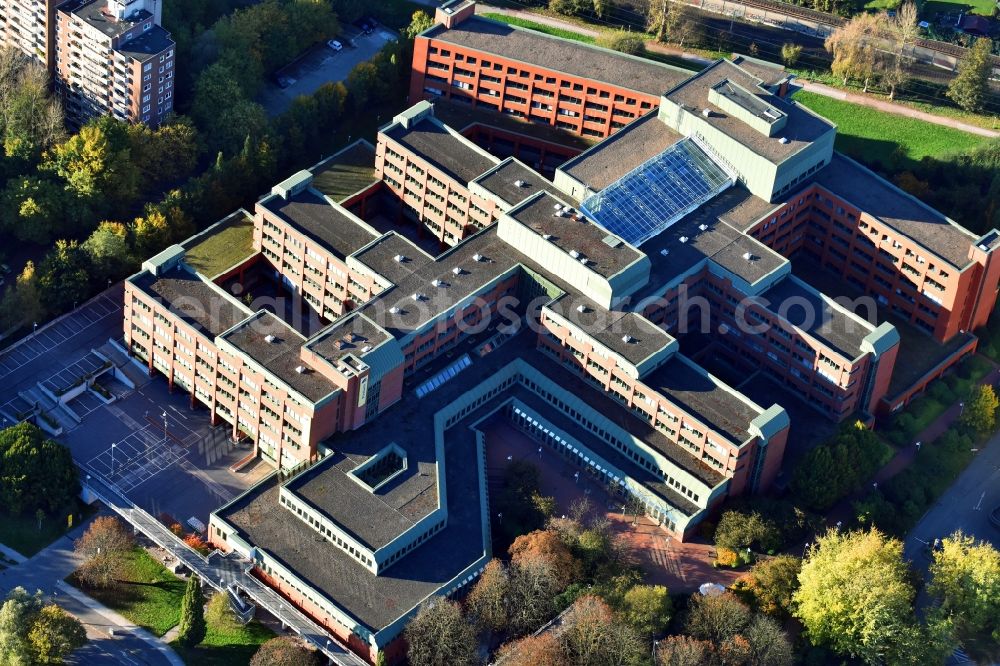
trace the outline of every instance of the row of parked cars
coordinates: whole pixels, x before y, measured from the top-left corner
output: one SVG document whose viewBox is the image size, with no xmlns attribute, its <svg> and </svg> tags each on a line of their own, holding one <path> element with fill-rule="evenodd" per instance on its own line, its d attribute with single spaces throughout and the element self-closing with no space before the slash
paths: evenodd
<svg viewBox="0 0 1000 666">
<path fill-rule="evenodd" d="M 353 25 L 359 29 L 362 34 L 368 35 L 373 33 L 378 26 L 377 21 L 371 17 L 362 17 L 353 22 Z M 335 51 L 341 51 L 344 47 L 343 42 L 337 39 L 332 39 L 327 41 L 328 47 Z M 348 44 L 353 47 L 356 46 L 353 39 L 345 38 Z"/>
</svg>

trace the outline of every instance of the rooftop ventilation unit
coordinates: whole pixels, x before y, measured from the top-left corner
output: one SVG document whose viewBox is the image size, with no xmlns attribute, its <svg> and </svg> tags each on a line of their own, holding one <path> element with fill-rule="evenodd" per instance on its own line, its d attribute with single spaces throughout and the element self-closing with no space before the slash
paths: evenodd
<svg viewBox="0 0 1000 666">
<path fill-rule="evenodd" d="M 553 209 L 557 211 L 562 210 L 563 206 L 559 203 L 555 203 L 553 206 Z"/>
<path fill-rule="evenodd" d="M 575 214 L 575 219 L 578 221 L 584 221 L 584 214 L 581 212 L 577 212 L 576 216 Z"/>
<path fill-rule="evenodd" d="M 553 216 L 561 218 L 567 214 L 564 210 L 560 209 L 555 212 Z"/>
<path fill-rule="evenodd" d="M 669 254 L 669 249 L 668 249 L 665 248 L 660 250 L 660 255 L 663 256 L 668 256 Z"/>
<path fill-rule="evenodd" d="M 514 182 L 515 187 L 521 188 L 525 186 L 526 185 L 525 181 L 519 179 Z"/>
<path fill-rule="evenodd" d="M 708 108 L 704 108 L 702 111 L 702 116 L 706 118 L 710 118 L 712 114 L 711 110 Z"/>
<path fill-rule="evenodd" d="M 366 345 L 360 350 L 364 353 L 365 353 L 369 352 L 372 348 L 371 345 Z"/>
<path fill-rule="evenodd" d="M 569 254 L 570 254 L 571 257 L 575 259 L 579 259 L 582 255 L 576 250 L 570 250 Z"/>
<path fill-rule="evenodd" d="M 688 242 L 689 238 L 686 236 L 680 236 L 679 240 L 681 243 L 685 243 Z"/>
<path fill-rule="evenodd" d="M 580 263 L 586 266 L 589 262 L 587 258 L 582 256 L 577 259 Z"/>
<path fill-rule="evenodd" d="M 298 374 L 304 374 L 306 370 L 304 366 L 300 365 L 295 367 L 295 372 Z"/>
<path fill-rule="evenodd" d="M 543 239 L 548 241 L 553 239 L 551 238 L 553 238 L 551 234 L 546 233 L 544 234 L 543 235 Z"/>
<path fill-rule="evenodd" d="M 399 314 L 403 311 L 398 307 L 394 306 L 389 309 L 390 314 Z"/>
<path fill-rule="evenodd" d="M 627 335 L 622 336 L 621 341 L 627 344 L 634 342 L 634 338 L 632 338 L 632 336 L 625 334 Z"/>
<path fill-rule="evenodd" d="M 404 262 L 406 258 L 403 254 L 398 254 L 394 256 L 394 261 L 398 263 L 402 263 Z"/>
<path fill-rule="evenodd" d="M 416 293 L 412 294 L 411 298 L 415 301 L 421 301 L 425 299 L 427 297 L 423 294 L 418 292 L 419 293 Z"/>
<path fill-rule="evenodd" d="M 484 256 L 478 253 L 477 253 L 473 255 L 473 260 L 477 262 L 481 262 L 485 260 Z"/>
<path fill-rule="evenodd" d="M 753 259 L 753 255 L 749 252 L 745 252 L 742 256 L 744 260 L 749 262 Z"/>
<path fill-rule="evenodd" d="M 708 230 L 708 225 L 706 224 L 700 224 L 698 228 L 699 228 L 699 230 L 703 232 Z"/>
<path fill-rule="evenodd" d="M 455 266 L 452 270 L 452 274 L 458 276 L 458 275 L 462 275 L 463 271 L 464 270 L 460 267 Z"/>
<path fill-rule="evenodd" d="M 265 341 L 268 343 L 273 343 L 276 341 L 276 337 L 272 334 L 269 334 L 265 336 Z"/>
<path fill-rule="evenodd" d="M 789 139 L 786 137 L 780 137 L 779 139 L 779 143 L 783 144 L 787 144 L 789 143 Z"/>
<path fill-rule="evenodd" d="M 443 285 L 442 281 L 438 279 L 434 279 L 431 283 L 433 287 L 439 287 Z"/>
<path fill-rule="evenodd" d="M 589 310 L 588 309 L 585 305 L 581 304 L 576 307 L 577 312 L 581 313 L 585 313 Z"/>
</svg>

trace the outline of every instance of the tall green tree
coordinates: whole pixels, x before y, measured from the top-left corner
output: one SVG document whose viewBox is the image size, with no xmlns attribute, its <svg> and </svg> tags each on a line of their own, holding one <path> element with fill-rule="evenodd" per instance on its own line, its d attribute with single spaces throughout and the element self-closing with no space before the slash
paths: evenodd
<svg viewBox="0 0 1000 666">
<path fill-rule="evenodd" d="M 650 639 L 665 632 L 673 613 L 672 602 L 666 587 L 659 585 L 637 585 L 625 593 L 621 609 L 623 619 L 641 636 L 645 639 Z"/>
<path fill-rule="evenodd" d="M 838 532 L 833 529 L 817 540 L 803 563 L 799 578 L 800 588 L 794 593 L 795 615 L 802 623 L 811 642 L 871 664 L 886 663 L 903 663 L 924 649 L 924 638 L 914 616 L 912 604 L 915 594 L 906 563 L 902 556 L 902 543 L 873 529 L 867 531 Z"/>
<path fill-rule="evenodd" d="M 0 430 L 0 498 L 5 509 L 14 514 L 31 513 L 40 508 L 49 513 L 64 508 L 79 491 L 77 471 L 69 451 L 65 446 L 45 437 L 42 431 L 32 424 L 25 422 Z"/>
<path fill-rule="evenodd" d="M 182 646 L 191 647 L 201 643 L 206 635 L 207 627 L 204 615 L 205 598 L 202 591 L 199 576 L 191 575 L 187 583 L 181 606 L 181 615 L 177 640 Z"/>
<path fill-rule="evenodd" d="M 939 600 L 941 611 L 951 618 L 960 639 L 982 640 L 988 637 L 1000 644 L 1000 552 L 988 542 L 979 542 L 959 531 L 943 541 L 942 548 L 934 552 L 930 570 L 931 578 L 928 591 Z"/>
<path fill-rule="evenodd" d="M 58 235 L 67 232 L 66 194 L 61 185 L 53 179 L 31 175 L 11 179 L 0 193 L 0 229 L 21 241 L 46 245 Z"/>
<path fill-rule="evenodd" d="M 982 435 L 989 433 L 996 429 L 996 415 L 1000 402 L 992 385 L 988 384 L 983 384 L 974 388 L 962 411 L 962 423 L 977 434 Z"/>
<path fill-rule="evenodd" d="M 70 309 L 74 303 L 82 302 L 90 294 L 92 267 L 89 256 L 76 241 L 57 240 L 54 248 L 47 253 L 38 268 L 38 281 L 39 293 L 50 310 L 58 312 Z"/>
<path fill-rule="evenodd" d="M 40 592 L 30 596 L 22 587 L 16 587 L 0 607 L 0 662 L 6 666 L 34 666 L 34 653 L 28 635 L 43 606 Z"/>
<path fill-rule="evenodd" d="M 959 63 L 957 74 L 950 83 L 946 95 L 964 110 L 971 112 L 978 112 L 982 110 L 988 88 L 989 76 L 992 68 L 991 61 L 992 42 L 989 38 L 983 37 L 977 39 Z"/>
<path fill-rule="evenodd" d="M 44 664 L 61 664 L 65 658 L 87 642 L 86 630 L 80 621 L 58 606 L 49 604 L 41 609 L 28 632 L 27 639 L 33 653 L 35 663 Z"/>
</svg>

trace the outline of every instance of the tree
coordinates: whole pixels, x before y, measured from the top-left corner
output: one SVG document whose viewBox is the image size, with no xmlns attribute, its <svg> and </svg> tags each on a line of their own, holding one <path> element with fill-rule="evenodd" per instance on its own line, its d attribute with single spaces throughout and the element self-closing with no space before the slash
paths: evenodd
<svg viewBox="0 0 1000 666">
<path fill-rule="evenodd" d="M 508 605 L 511 593 L 510 575 L 501 561 L 494 559 L 487 564 L 478 580 L 469 593 L 466 602 L 468 611 L 481 627 L 495 631 L 503 631 L 508 627 L 510 610 Z"/>
<path fill-rule="evenodd" d="M 125 564 L 125 557 L 134 547 L 134 540 L 118 519 L 110 516 L 100 516 L 95 519 L 84 533 L 74 544 L 75 550 L 84 556 L 84 562 L 78 570 L 78 574 L 83 584 L 94 587 L 107 587 L 113 584 L 122 574 Z"/>
<path fill-rule="evenodd" d="M 417 614 L 406 627 L 405 635 L 408 646 L 408 657 L 412 666 L 465 666 L 477 663 L 477 640 L 472 625 L 463 618 L 458 603 L 439 597 L 423 605 Z"/>
<path fill-rule="evenodd" d="M 228 594 L 223 590 L 212 595 L 208 601 L 205 608 L 205 615 L 206 623 L 211 626 L 220 633 L 233 633 L 239 629 L 239 624 L 237 618 L 230 605 Z"/>
<path fill-rule="evenodd" d="M 434 24 L 432 17 L 423 10 L 415 10 L 412 15 L 410 23 L 404 31 L 405 36 L 412 41 L 418 35 L 432 27 Z"/>
<path fill-rule="evenodd" d="M 572 664 L 579 666 L 597 666 L 610 663 L 625 664 L 639 663 L 645 651 L 645 646 L 634 630 L 617 619 L 609 606 L 601 599 L 592 595 L 585 595 L 578 598 L 563 617 L 561 639 L 564 651 Z"/>
<path fill-rule="evenodd" d="M 87 642 L 86 631 L 81 622 L 56 605 L 47 605 L 41 609 L 28 633 L 27 638 L 34 656 L 34 662 L 44 664 L 61 664 L 64 658 Z"/>
<path fill-rule="evenodd" d="M 205 599 L 201 587 L 201 583 L 198 575 L 191 575 L 187 582 L 185 593 L 182 600 L 181 614 L 177 639 L 180 645 L 187 647 L 192 647 L 200 643 L 204 640 L 207 628 L 204 613 Z"/>
<path fill-rule="evenodd" d="M 651 0 L 647 3 L 646 26 L 648 31 L 653 34 L 658 41 L 664 41 L 668 36 L 672 37 L 675 29 L 682 15 L 677 6 L 669 0 Z"/>
<path fill-rule="evenodd" d="M 505 666 L 565 666 L 569 662 L 560 642 L 553 632 L 545 632 L 540 634 L 526 637 L 503 645 L 498 651 L 496 662 Z"/>
<path fill-rule="evenodd" d="M 56 174 L 66 182 L 69 190 L 88 203 L 104 210 L 116 210 L 135 199 L 138 192 L 139 173 L 132 159 L 127 124 L 110 116 L 102 116 L 89 122 L 66 141 L 53 147 L 41 167 Z"/>
<path fill-rule="evenodd" d="M 508 551 L 512 557 L 512 563 L 516 566 L 522 566 L 529 562 L 541 562 L 550 567 L 560 589 L 572 582 L 579 574 L 580 564 L 573 556 L 564 542 L 560 539 L 558 534 L 550 530 L 537 530 L 528 534 L 517 537 Z"/>
<path fill-rule="evenodd" d="M 782 628 L 774 619 L 766 616 L 758 615 L 751 622 L 745 633 L 750 655 L 747 663 L 756 666 L 790 666 L 794 661 L 794 654 L 792 645 Z"/>
<path fill-rule="evenodd" d="M 40 508 L 50 513 L 64 508 L 79 492 L 77 471 L 68 448 L 50 439 L 45 438 L 43 432 L 32 424 L 26 422 L 0 430 L 0 497 L 6 510 L 16 515 Z"/>
<path fill-rule="evenodd" d="M 825 511 L 837 501 L 857 489 L 873 475 L 877 469 L 891 457 L 891 450 L 877 435 L 859 422 L 843 427 L 834 437 L 811 450 L 795 470 L 791 483 L 793 493 L 803 504 L 814 510 Z"/>
<path fill-rule="evenodd" d="M 554 601 L 561 587 L 550 565 L 540 561 L 528 561 L 511 567 L 510 572 L 510 595 L 508 607 L 509 619 L 509 633 L 513 636 L 519 636 L 534 631 L 552 616 L 556 609 Z"/>
<path fill-rule="evenodd" d="M 672 616 L 672 603 L 666 587 L 658 585 L 637 585 L 624 594 L 622 613 L 625 621 L 646 640 L 665 632 Z"/>
<path fill-rule="evenodd" d="M 83 301 L 90 294 L 90 277 L 93 269 L 89 257 L 76 241 L 57 240 L 54 248 L 47 253 L 39 266 L 38 273 L 39 294 L 53 311 L 61 311 L 68 310 L 75 303 Z"/>
<path fill-rule="evenodd" d="M 58 183 L 50 179 L 36 176 L 28 176 L 11 179 L 0 194 L 0 228 L 20 240 L 33 243 L 44 244 L 51 242 L 54 236 L 66 230 L 65 196 L 63 190 Z"/>
<path fill-rule="evenodd" d="M 730 593 L 709 596 L 694 595 L 689 602 L 688 613 L 685 623 L 685 631 L 694 638 L 708 641 L 717 646 L 742 633 L 749 626 L 752 615 L 748 607 Z"/>
<path fill-rule="evenodd" d="M 125 225 L 117 222 L 103 221 L 91 234 L 82 245 L 98 275 L 103 276 L 116 277 L 125 272 L 130 265 L 132 261 L 128 245 L 128 230 Z"/>
<path fill-rule="evenodd" d="M 41 592 L 31 596 L 21 587 L 16 587 L 0 607 L 0 662 L 6 666 L 29 666 L 34 663 L 34 652 L 28 636 L 42 607 Z"/>
<path fill-rule="evenodd" d="M 982 384 L 973 389 L 971 396 L 967 401 L 962 413 L 962 424 L 969 428 L 978 435 L 983 435 L 991 432 L 996 429 L 996 412 L 1000 403 L 992 385 L 988 384 Z"/>
<path fill-rule="evenodd" d="M 946 93 L 948 97 L 964 110 L 976 113 L 982 110 L 988 87 L 988 81 L 992 67 L 991 62 L 991 54 L 992 42 L 989 38 L 984 37 L 977 39 L 959 63 L 957 74 L 950 83 Z"/>
<path fill-rule="evenodd" d="M 874 15 L 863 13 L 856 16 L 834 31 L 825 41 L 825 48 L 834 55 L 830 71 L 841 79 L 845 86 L 850 79 L 861 79 L 865 93 L 876 71 L 878 34 L 881 30 L 878 20 Z"/>
<path fill-rule="evenodd" d="M 881 74 L 883 83 L 889 87 L 889 99 L 894 99 L 896 90 L 904 85 L 908 79 L 906 68 L 912 58 L 908 50 L 919 35 L 918 20 L 918 12 L 914 2 L 904 2 L 891 17 L 885 14 L 881 17 L 884 22 L 886 39 L 891 46 L 891 52 L 887 58 Z"/>
<path fill-rule="evenodd" d="M 0 136 L 2 151 L 2 161 L 0 165 L 10 167 L 9 172 L 26 173 L 28 167 L 36 162 L 45 150 L 64 139 L 65 135 L 62 107 L 49 93 L 49 81 L 45 67 L 22 55 L 18 50 L 11 48 L 0 48 Z"/>
<path fill-rule="evenodd" d="M 743 513 L 735 511 L 726 511 L 721 516 L 715 531 L 714 540 L 717 547 L 737 551 L 756 546 L 761 550 L 768 551 L 780 548 L 782 539 L 779 528 L 771 521 L 767 520 L 758 512 Z"/>
<path fill-rule="evenodd" d="M 933 553 L 933 561 L 930 567 L 929 593 L 939 600 L 941 610 L 953 620 L 959 638 L 989 636 L 995 641 L 1000 641 L 1000 552 L 987 542 L 978 542 L 960 531 L 943 540 L 941 548 Z"/>
<path fill-rule="evenodd" d="M 798 577 L 801 567 L 801 559 L 790 555 L 780 555 L 756 563 L 745 578 L 746 587 L 752 598 L 754 607 L 769 615 L 783 616 L 791 613 L 793 596 L 798 587 Z"/>
<path fill-rule="evenodd" d="M 704 666 L 713 662 L 714 652 L 714 646 L 709 642 L 682 635 L 669 636 L 658 643 L 655 654 L 655 666 Z"/>
<path fill-rule="evenodd" d="M 192 121 L 186 115 L 175 118 L 155 129 L 141 123 L 129 126 L 128 132 L 131 155 L 136 166 L 141 172 L 143 182 L 147 188 L 150 184 L 168 184 L 191 174 L 196 165 L 198 153 L 198 133 Z"/>
<path fill-rule="evenodd" d="M 319 666 L 326 661 L 319 652 L 304 645 L 302 641 L 288 636 L 279 636 L 264 642 L 250 660 L 249 666 Z"/>
<path fill-rule="evenodd" d="M 920 640 L 912 606 L 915 594 L 902 553 L 901 541 L 888 538 L 876 529 L 865 531 L 839 532 L 831 530 L 817 540 L 803 563 L 799 578 L 800 588 L 794 593 L 795 615 L 803 624 L 813 645 L 825 645 L 837 652 L 848 654 L 869 664 L 904 661 L 904 655 L 915 653 Z"/>
<path fill-rule="evenodd" d="M 781 54 L 782 60 L 786 66 L 793 67 L 797 62 L 803 49 L 804 48 L 800 45 L 791 42 L 782 44 Z"/>
</svg>

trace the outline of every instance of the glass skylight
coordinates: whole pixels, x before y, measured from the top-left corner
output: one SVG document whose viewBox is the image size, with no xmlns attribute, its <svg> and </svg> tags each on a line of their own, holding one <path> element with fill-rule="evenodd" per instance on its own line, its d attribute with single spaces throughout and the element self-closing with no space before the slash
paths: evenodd
<svg viewBox="0 0 1000 666">
<path fill-rule="evenodd" d="M 686 137 L 583 202 L 581 207 L 586 214 L 609 231 L 636 246 L 656 235 L 732 184 L 730 176 L 690 139 Z"/>
</svg>

